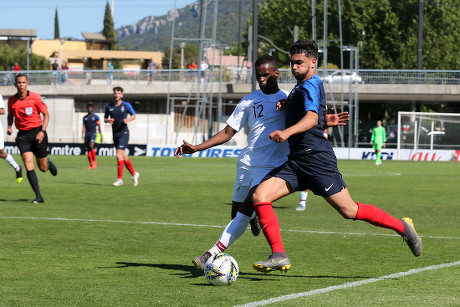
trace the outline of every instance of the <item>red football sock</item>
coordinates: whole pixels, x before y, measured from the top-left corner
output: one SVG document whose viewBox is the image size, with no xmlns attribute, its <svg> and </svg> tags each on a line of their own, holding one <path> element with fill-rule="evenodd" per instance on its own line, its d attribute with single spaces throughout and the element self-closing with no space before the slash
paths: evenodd
<svg viewBox="0 0 460 307">
<path fill-rule="evenodd" d="M 93 161 L 96 162 L 96 151 L 94 148 L 91 152 L 92 154 Z"/>
<path fill-rule="evenodd" d="M 88 151 L 88 154 L 87 154 L 90 165 L 94 164 L 93 163 L 92 152 L 90 151 Z"/>
<path fill-rule="evenodd" d="M 260 225 L 267 240 L 272 249 L 272 253 L 279 252 L 285 252 L 284 246 L 282 240 L 280 232 L 279 223 L 278 219 L 273 209 L 271 202 L 261 202 L 253 205 L 256 211 L 260 221 Z"/>
<path fill-rule="evenodd" d="M 135 172 L 133 167 L 129 159 L 128 158 L 125 162 L 125 165 L 128 170 L 131 174 L 132 175 L 134 176 Z"/>
<path fill-rule="evenodd" d="M 118 179 L 122 179 L 123 174 L 124 164 L 125 163 L 122 159 L 122 161 L 118 161 Z"/>
<path fill-rule="evenodd" d="M 401 234 L 404 230 L 404 224 L 398 219 L 392 216 L 383 210 L 375 206 L 368 204 L 363 204 L 357 203 L 358 209 L 355 220 L 362 220 L 379 227 L 391 229 Z"/>
</svg>

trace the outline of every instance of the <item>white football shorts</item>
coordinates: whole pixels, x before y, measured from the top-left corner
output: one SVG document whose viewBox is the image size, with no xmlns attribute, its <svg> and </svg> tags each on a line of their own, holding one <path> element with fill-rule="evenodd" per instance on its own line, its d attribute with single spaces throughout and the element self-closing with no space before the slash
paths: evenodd
<svg viewBox="0 0 460 307">
<path fill-rule="evenodd" d="M 237 170 L 232 199 L 235 202 L 243 202 L 247 196 L 251 188 L 259 184 L 263 179 L 274 167 L 254 167 L 248 166 L 238 161 L 237 166 Z"/>
</svg>

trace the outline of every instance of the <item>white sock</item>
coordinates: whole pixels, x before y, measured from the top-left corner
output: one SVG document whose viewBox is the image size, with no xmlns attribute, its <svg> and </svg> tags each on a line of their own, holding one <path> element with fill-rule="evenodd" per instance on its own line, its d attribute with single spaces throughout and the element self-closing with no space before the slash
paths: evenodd
<svg viewBox="0 0 460 307">
<path fill-rule="evenodd" d="M 215 255 L 222 252 L 227 248 L 244 233 L 248 226 L 250 219 L 251 218 L 239 212 L 238 212 L 236 216 L 227 226 L 222 233 L 220 238 L 208 252 L 212 255 Z"/>
<path fill-rule="evenodd" d="M 9 153 L 5 159 L 8 163 L 10 165 L 17 171 L 19 170 L 19 166 L 14 159 Z"/>
<path fill-rule="evenodd" d="M 300 200 L 299 205 L 306 206 L 306 202 L 308 194 L 308 192 L 303 191 L 299 193 L 299 198 Z"/>
</svg>

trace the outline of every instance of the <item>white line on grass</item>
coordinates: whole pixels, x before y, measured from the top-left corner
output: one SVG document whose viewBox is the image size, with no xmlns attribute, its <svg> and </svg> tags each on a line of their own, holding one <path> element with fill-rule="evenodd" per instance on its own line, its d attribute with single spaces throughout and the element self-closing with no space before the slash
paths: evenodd
<svg viewBox="0 0 460 307">
<path fill-rule="evenodd" d="M 269 299 L 263 300 L 241 305 L 235 306 L 233 307 L 249 307 L 262 306 L 275 303 L 313 295 L 330 292 L 343 289 L 356 287 L 389 279 L 399 278 L 402 277 L 427 271 L 435 270 L 455 266 L 460 265 L 460 261 L 455 261 L 457 262 L 446 263 L 415 269 L 410 270 L 405 272 L 394 273 L 389 275 L 357 281 L 329 287 L 312 290 L 304 292 L 285 295 Z"/>
<path fill-rule="evenodd" d="M 20 217 L 0 216 L 0 219 L 18 219 L 41 220 L 70 221 L 92 222 L 109 223 L 139 224 L 163 225 L 172 226 L 204 227 L 213 228 L 225 228 L 225 226 L 196 224 L 180 223 L 155 222 L 151 221 L 135 221 L 113 220 L 84 219 L 73 218 L 47 217 Z M 368 233 L 348 232 L 317 231 L 299 230 L 295 230 L 281 229 L 281 231 L 286 232 L 306 233 L 319 234 L 347 235 L 368 236 L 386 236 L 399 237 L 399 234 L 372 234 Z M 429 236 L 419 236 L 423 238 L 442 239 L 455 239 L 460 240 L 460 237 Z"/>
</svg>

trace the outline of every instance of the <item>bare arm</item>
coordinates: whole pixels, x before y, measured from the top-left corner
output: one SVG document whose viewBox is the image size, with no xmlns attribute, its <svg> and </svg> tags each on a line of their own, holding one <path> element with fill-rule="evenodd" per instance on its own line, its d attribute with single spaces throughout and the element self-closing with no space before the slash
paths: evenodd
<svg viewBox="0 0 460 307">
<path fill-rule="evenodd" d="M 227 125 L 227 126 L 209 139 L 202 143 L 198 145 L 192 145 L 188 143 L 184 140 L 182 145 L 178 147 L 175 151 L 175 157 L 179 157 L 184 154 L 192 154 L 195 152 L 205 150 L 214 146 L 222 144 L 230 140 L 234 135 L 237 131 L 231 127 Z"/>
<path fill-rule="evenodd" d="M 124 123 L 127 124 L 127 123 L 136 119 L 136 115 L 132 115 L 128 118 L 124 119 Z"/>
<path fill-rule="evenodd" d="M 84 140 L 86 129 L 86 127 L 83 123 L 82 133 L 82 137 Z"/>
<path fill-rule="evenodd" d="M 316 126 L 318 122 L 318 114 L 312 111 L 307 111 L 307 113 L 299 122 L 292 126 L 286 129 L 281 131 L 277 130 L 273 132 L 269 135 L 270 139 L 278 143 L 282 143 L 290 137 L 297 134 L 307 131 Z"/>
<path fill-rule="evenodd" d="M 5 109 L 4 108 L 0 108 L 0 115 L 6 114 L 5 113 Z"/>
<path fill-rule="evenodd" d="M 50 112 L 46 111 L 42 114 L 44 115 L 43 120 L 42 126 L 42 130 L 46 130 L 47 127 L 49 122 L 49 113 Z M 39 142 L 37 143 L 41 143 L 45 135 L 46 134 L 42 131 L 39 131 L 36 137 L 36 140 Z"/>
</svg>

